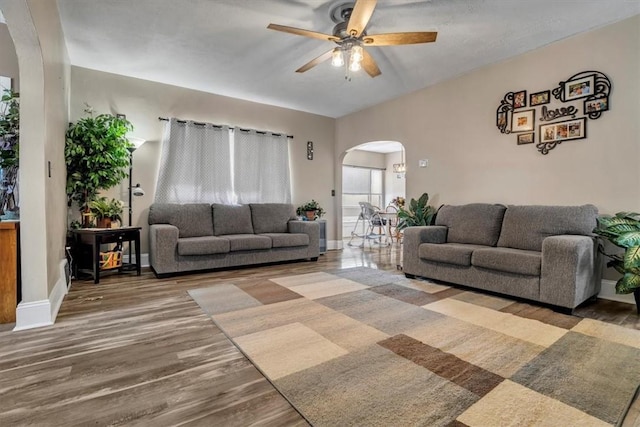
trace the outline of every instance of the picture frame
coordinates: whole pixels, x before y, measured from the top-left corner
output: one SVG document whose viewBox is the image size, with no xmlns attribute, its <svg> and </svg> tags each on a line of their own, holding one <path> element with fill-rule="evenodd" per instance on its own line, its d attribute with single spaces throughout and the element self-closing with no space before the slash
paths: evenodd
<svg viewBox="0 0 640 427">
<path fill-rule="evenodd" d="M 543 124 L 539 126 L 540 143 L 548 143 L 569 140 L 582 139 L 586 138 L 586 117 L 579 118 L 547 124 Z"/>
<path fill-rule="evenodd" d="M 550 103 L 550 90 L 545 90 L 547 91 L 542 91 L 530 94 L 529 106 L 532 107 L 539 105 L 547 104 Z"/>
<path fill-rule="evenodd" d="M 595 99 L 586 99 L 584 102 L 584 114 L 586 115 L 592 113 L 600 112 L 609 110 L 609 103 L 608 96 L 604 96 L 606 97 L 602 97 Z"/>
<path fill-rule="evenodd" d="M 496 126 L 500 128 L 502 127 L 506 127 L 507 123 L 507 113 L 505 112 L 498 112 L 496 118 Z"/>
<path fill-rule="evenodd" d="M 535 132 L 529 132 L 527 133 L 518 134 L 517 137 L 517 145 L 521 145 L 530 144 L 534 143 L 535 137 Z"/>
<path fill-rule="evenodd" d="M 529 132 L 534 130 L 535 113 L 535 109 L 523 110 L 525 111 L 514 112 L 512 116 L 511 127 L 511 133 Z"/>
<path fill-rule="evenodd" d="M 584 77 L 564 82 L 562 86 L 562 101 L 566 102 L 594 95 L 596 91 L 595 84 L 595 75 L 592 74 Z"/>
<path fill-rule="evenodd" d="M 526 90 L 522 90 L 520 91 L 514 92 L 513 99 L 513 108 L 515 109 L 522 108 L 527 106 L 527 92 Z"/>
</svg>

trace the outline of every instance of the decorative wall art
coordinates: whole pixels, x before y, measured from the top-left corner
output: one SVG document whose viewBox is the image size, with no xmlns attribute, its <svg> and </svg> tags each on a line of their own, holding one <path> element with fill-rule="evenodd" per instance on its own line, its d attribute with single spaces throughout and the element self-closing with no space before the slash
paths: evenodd
<svg viewBox="0 0 640 427">
<path fill-rule="evenodd" d="M 512 127 L 511 132 L 514 133 L 530 131 L 534 130 L 535 110 L 531 109 L 515 112 L 513 114 L 512 123 Z"/>
<path fill-rule="evenodd" d="M 535 129 L 536 108 L 539 109 L 537 150 L 545 155 L 564 141 L 582 139 L 587 137 L 587 121 L 600 118 L 602 113 L 610 109 L 610 99 L 612 88 L 610 80 L 604 73 L 597 71 L 586 71 L 575 74 L 565 81 L 559 81 L 558 86 L 550 90 L 543 90 L 531 93 L 528 100 L 529 110 L 520 110 L 527 106 L 527 90 L 521 90 L 505 94 L 496 111 L 496 126 L 502 134 L 517 133 L 517 145 L 524 145 L 536 142 Z"/>
<path fill-rule="evenodd" d="M 531 133 L 525 133 L 517 135 L 517 144 L 520 145 L 530 144 L 534 143 L 535 137 L 535 133 L 533 132 L 529 132 Z"/>
</svg>

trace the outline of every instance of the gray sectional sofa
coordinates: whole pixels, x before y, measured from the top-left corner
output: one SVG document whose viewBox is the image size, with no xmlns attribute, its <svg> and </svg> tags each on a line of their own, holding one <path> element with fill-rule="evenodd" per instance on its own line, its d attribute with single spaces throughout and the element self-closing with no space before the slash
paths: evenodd
<svg viewBox="0 0 640 427">
<path fill-rule="evenodd" d="M 150 242 L 149 251 L 150 265 L 157 276 L 161 277 L 184 272 L 297 260 L 317 260 L 319 255 L 319 225 L 312 221 L 297 221 L 294 206 L 289 204 L 254 204 L 242 205 L 202 204 L 151 204 L 148 220 L 150 227 L 149 236 Z"/>
<path fill-rule="evenodd" d="M 420 276 L 535 301 L 571 310 L 588 299 L 599 294 L 603 259 L 598 249 L 599 240 L 591 232 L 596 226 L 597 209 L 594 205 L 574 206 L 507 206 L 492 204 L 470 204 L 459 206 L 444 206 L 438 211 L 435 226 L 405 228 L 403 250 L 403 270 L 408 277 Z"/>
</svg>

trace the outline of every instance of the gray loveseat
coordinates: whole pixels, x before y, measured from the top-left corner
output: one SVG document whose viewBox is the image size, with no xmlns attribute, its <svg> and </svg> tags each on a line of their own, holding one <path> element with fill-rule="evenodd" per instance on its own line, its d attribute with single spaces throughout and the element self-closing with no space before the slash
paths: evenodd
<svg viewBox="0 0 640 427">
<path fill-rule="evenodd" d="M 598 293 L 600 289 L 602 265 L 602 257 L 597 248 L 598 241 L 591 232 L 596 226 L 597 209 L 594 205 L 574 206 L 508 206 L 485 204 L 471 204 L 460 206 L 443 206 L 438 212 L 435 226 L 405 228 L 403 251 L 403 270 L 408 277 L 420 276 L 527 299 L 564 308 L 572 309 Z"/>
<path fill-rule="evenodd" d="M 254 204 L 242 205 L 202 204 L 154 204 L 150 207 L 148 220 L 150 227 L 149 236 L 150 242 L 149 253 L 150 265 L 158 277 L 184 272 L 307 259 L 317 260 L 319 255 L 319 225 L 314 222 L 296 220 L 294 206 L 289 204 Z"/>
</svg>

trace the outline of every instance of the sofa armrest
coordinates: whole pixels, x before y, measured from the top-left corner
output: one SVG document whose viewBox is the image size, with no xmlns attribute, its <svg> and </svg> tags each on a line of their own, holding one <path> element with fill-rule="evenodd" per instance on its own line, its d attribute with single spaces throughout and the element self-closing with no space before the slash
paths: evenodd
<svg viewBox="0 0 640 427">
<path fill-rule="evenodd" d="M 414 226 L 403 229 L 403 243 L 402 247 L 403 255 L 403 269 L 406 275 L 419 275 L 419 272 L 422 271 L 419 255 L 419 246 L 424 243 L 436 243 L 440 244 L 446 242 L 448 228 L 445 226 Z"/>
<path fill-rule="evenodd" d="M 320 238 L 320 227 L 318 223 L 314 221 L 289 220 L 288 223 L 288 233 L 301 233 L 309 235 L 309 250 L 307 254 L 308 258 L 316 258 L 319 256 Z"/>
<path fill-rule="evenodd" d="M 150 226 L 149 233 L 150 244 L 149 247 L 149 262 L 156 274 L 172 273 L 178 271 L 177 248 L 179 233 L 178 228 L 172 225 L 166 224 L 154 224 Z"/>
<path fill-rule="evenodd" d="M 574 308 L 600 291 L 603 259 L 597 248 L 598 242 L 594 237 L 574 235 L 561 235 L 544 238 L 542 248 L 542 262 L 540 284 L 540 301 L 559 306 L 570 308 Z"/>
</svg>

